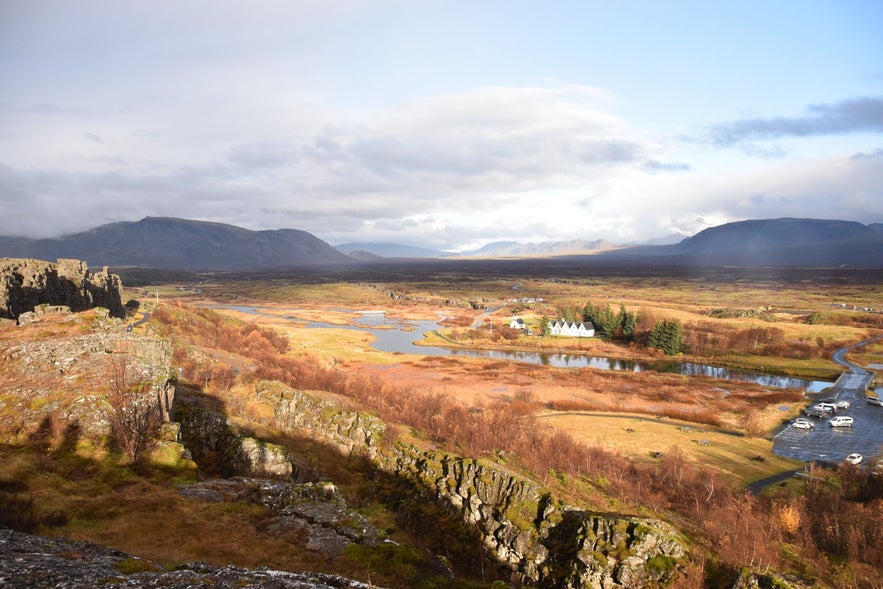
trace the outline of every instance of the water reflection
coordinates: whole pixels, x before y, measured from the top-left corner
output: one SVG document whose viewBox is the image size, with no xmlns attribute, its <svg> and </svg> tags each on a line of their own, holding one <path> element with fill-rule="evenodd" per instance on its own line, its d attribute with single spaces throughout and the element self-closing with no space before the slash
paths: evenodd
<svg viewBox="0 0 883 589">
<path fill-rule="evenodd" d="M 425 333 L 437 330 L 440 324 L 436 321 L 408 321 L 389 318 L 382 311 L 360 313 L 355 320 L 356 325 L 338 325 L 324 322 L 308 321 L 292 316 L 284 317 L 289 320 L 305 323 L 307 328 L 324 328 L 347 329 L 369 332 L 376 338 L 372 345 L 375 350 L 391 353 L 487 358 L 522 362 L 546 366 L 566 368 L 592 368 L 606 370 L 639 372 L 646 371 L 663 372 L 693 376 L 707 376 L 721 379 L 747 381 L 770 387 L 783 388 L 797 388 L 811 392 L 818 392 L 832 385 L 831 382 L 798 378 L 764 373 L 733 370 L 723 367 L 687 362 L 662 361 L 648 362 L 574 354 L 528 352 L 529 351 L 485 350 L 448 348 L 437 346 L 416 346 L 415 342 L 422 340 Z M 249 306 L 217 306 L 250 314 L 263 314 L 260 308 Z M 349 310 L 339 309 L 344 312 L 353 313 Z"/>
</svg>

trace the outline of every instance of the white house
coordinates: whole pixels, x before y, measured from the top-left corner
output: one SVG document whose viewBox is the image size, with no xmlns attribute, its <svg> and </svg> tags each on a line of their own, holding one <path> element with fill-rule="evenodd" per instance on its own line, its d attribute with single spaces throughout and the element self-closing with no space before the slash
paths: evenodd
<svg viewBox="0 0 883 589">
<path fill-rule="evenodd" d="M 590 322 L 576 323 L 578 322 L 569 323 L 563 320 L 558 320 L 549 323 L 551 335 L 556 335 L 572 337 L 593 337 L 595 334 L 594 326 Z"/>
<path fill-rule="evenodd" d="M 510 322 L 509 327 L 515 329 L 524 330 L 526 326 L 524 320 L 514 315 Z"/>
</svg>

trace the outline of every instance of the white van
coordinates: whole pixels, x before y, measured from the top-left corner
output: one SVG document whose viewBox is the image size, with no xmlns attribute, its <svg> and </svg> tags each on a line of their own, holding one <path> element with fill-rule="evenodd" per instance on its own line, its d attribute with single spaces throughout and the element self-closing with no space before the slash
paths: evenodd
<svg viewBox="0 0 883 589">
<path fill-rule="evenodd" d="M 836 416 L 829 420 L 829 425 L 833 427 L 853 427 L 853 418 L 849 416 Z"/>
<path fill-rule="evenodd" d="M 831 413 L 835 413 L 837 408 L 834 404 L 822 402 L 816 404 L 813 408 L 817 409 L 824 412 Z"/>
</svg>

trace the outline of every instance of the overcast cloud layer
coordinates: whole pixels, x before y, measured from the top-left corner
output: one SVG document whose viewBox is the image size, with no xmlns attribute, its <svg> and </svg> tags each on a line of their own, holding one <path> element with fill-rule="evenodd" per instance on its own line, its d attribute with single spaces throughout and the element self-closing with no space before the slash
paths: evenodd
<svg viewBox="0 0 883 589">
<path fill-rule="evenodd" d="M 619 10 L 604 3 L 330 2 L 53 2 L 12 0 L 0 5 L 0 234 L 46 237 L 151 215 L 220 221 L 259 230 L 288 227 L 306 230 L 331 243 L 391 242 L 446 249 L 476 247 L 497 240 L 542 241 L 603 238 L 622 243 L 677 233 L 688 235 L 712 225 L 749 218 L 806 217 L 883 222 L 883 42 L 871 23 L 883 21 L 878 3 L 751 4 L 712 11 L 703 4 L 637 2 Z M 756 26 L 756 12 L 762 8 L 769 29 Z"/>
</svg>

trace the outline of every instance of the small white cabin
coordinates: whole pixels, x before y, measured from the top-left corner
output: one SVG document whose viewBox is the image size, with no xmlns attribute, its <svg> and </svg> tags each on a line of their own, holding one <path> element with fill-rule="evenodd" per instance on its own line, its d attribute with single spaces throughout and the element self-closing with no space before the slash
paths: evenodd
<svg viewBox="0 0 883 589">
<path fill-rule="evenodd" d="M 526 327 L 524 320 L 516 316 L 514 316 L 510 322 L 509 327 L 515 329 L 524 330 Z"/>
</svg>

